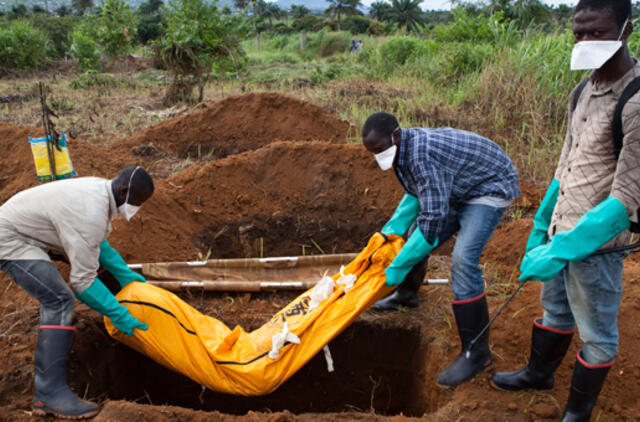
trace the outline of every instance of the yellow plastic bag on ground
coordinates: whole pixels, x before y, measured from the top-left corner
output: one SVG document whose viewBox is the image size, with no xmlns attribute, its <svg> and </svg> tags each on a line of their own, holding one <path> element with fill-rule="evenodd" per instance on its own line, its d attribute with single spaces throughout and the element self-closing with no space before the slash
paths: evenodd
<svg viewBox="0 0 640 422">
<path fill-rule="evenodd" d="M 370 240 L 367 246 L 345 269 L 330 280 L 323 279 L 322 287 L 315 291 L 311 289 L 298 297 L 257 330 L 248 333 L 238 326 L 231 330 L 219 320 L 202 314 L 168 291 L 148 284 L 135 282 L 127 285 L 117 296 L 121 304 L 127 307 L 133 316 L 149 325 L 146 331 L 135 330 L 135 335 L 130 337 L 120 332 L 105 318 L 106 331 L 113 337 L 166 367 L 181 373 L 212 390 L 244 396 L 268 394 L 276 389 L 297 371 L 372 304 L 392 290 L 385 282 L 384 270 L 405 243 L 401 238 L 391 235 L 388 240 L 376 233 Z M 319 291 L 334 283 L 335 288 L 326 298 L 318 303 Z M 283 345 L 280 349 L 272 347 L 278 341 Z"/>
<path fill-rule="evenodd" d="M 28 137 L 35 163 L 38 180 L 41 182 L 48 182 L 53 180 L 51 171 L 51 167 L 47 150 L 47 143 L 45 137 L 37 138 Z M 61 134 L 57 147 L 53 146 L 55 164 L 56 180 L 69 178 L 77 175 L 71 162 L 67 145 L 66 134 Z"/>
</svg>

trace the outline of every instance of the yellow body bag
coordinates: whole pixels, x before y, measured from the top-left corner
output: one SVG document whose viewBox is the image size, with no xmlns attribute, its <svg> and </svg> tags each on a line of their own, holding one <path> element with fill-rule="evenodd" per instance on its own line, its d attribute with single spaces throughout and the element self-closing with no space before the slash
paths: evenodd
<svg viewBox="0 0 640 422">
<path fill-rule="evenodd" d="M 214 391 L 247 396 L 268 394 L 276 389 L 297 371 L 371 305 L 391 291 L 391 287 L 386 286 L 384 270 L 400 250 L 404 242 L 402 238 L 392 235 L 388 239 L 376 233 L 361 253 L 345 267 L 343 274 L 353 274 L 357 279 L 346 293 L 344 285 L 336 283 L 332 293 L 311 310 L 309 306 L 313 289 L 306 291 L 274 316 L 264 325 L 255 331 L 248 333 L 238 326 L 231 330 L 219 320 L 202 314 L 170 292 L 155 286 L 137 282 L 130 283 L 115 296 L 135 318 L 148 324 L 147 331 L 135 330 L 135 335 L 130 337 L 117 330 L 105 316 L 105 323 L 108 333 L 113 337 L 166 367 L 181 373 Z M 286 339 L 276 358 L 270 357 L 273 336 L 279 334 Z M 293 337 L 282 335 L 285 324 Z M 289 341 L 294 337 L 299 338 L 299 344 Z M 333 277 L 334 282 L 343 277 L 338 274 Z"/>
<path fill-rule="evenodd" d="M 47 147 L 46 137 L 36 138 L 29 137 L 29 141 L 34 159 L 38 180 L 41 182 L 48 182 L 53 180 Z M 77 175 L 71 162 L 68 149 L 66 135 L 62 134 L 58 142 L 58 146 L 53 146 L 54 155 L 53 159 L 55 164 L 56 180 L 66 179 Z"/>
</svg>

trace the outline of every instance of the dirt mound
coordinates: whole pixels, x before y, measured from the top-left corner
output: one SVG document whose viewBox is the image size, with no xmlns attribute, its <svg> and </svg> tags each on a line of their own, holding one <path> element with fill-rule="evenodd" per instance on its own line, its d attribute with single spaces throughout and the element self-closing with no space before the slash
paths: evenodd
<svg viewBox="0 0 640 422">
<path fill-rule="evenodd" d="M 339 119 L 317 106 L 294 98 L 275 93 L 252 93 L 246 95 L 230 97 L 211 105 L 204 105 L 202 110 L 161 123 L 117 143 L 114 147 L 119 150 L 125 148 L 129 149 L 151 144 L 155 147 L 179 156 L 200 159 L 204 157 L 219 158 L 249 150 L 259 148 L 273 141 L 303 141 L 320 140 L 344 144 L 350 124 Z"/>
</svg>

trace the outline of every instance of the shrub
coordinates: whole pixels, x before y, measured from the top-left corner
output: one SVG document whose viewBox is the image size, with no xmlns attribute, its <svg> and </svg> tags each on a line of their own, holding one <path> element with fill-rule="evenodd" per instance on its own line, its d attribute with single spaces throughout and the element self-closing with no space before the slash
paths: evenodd
<svg viewBox="0 0 640 422">
<path fill-rule="evenodd" d="M 294 20 L 292 27 L 297 31 L 305 30 L 308 31 L 312 31 L 318 25 L 322 25 L 323 21 L 324 20 L 314 15 L 307 15 L 305 16 Z"/>
<path fill-rule="evenodd" d="M 342 33 L 329 33 L 323 29 L 309 38 L 305 55 L 313 57 L 327 57 L 348 51 L 351 38 L 348 33 L 340 32 Z"/>
<path fill-rule="evenodd" d="M 46 34 L 51 42 L 49 45 L 49 53 L 50 57 L 58 59 L 63 58 L 69 47 L 68 41 L 70 35 L 73 30 L 73 24 L 74 18 L 71 16 L 67 16 L 62 18 L 38 14 L 31 17 L 29 21 L 34 27 L 39 29 Z"/>
<path fill-rule="evenodd" d="M 294 32 L 294 29 L 290 27 L 285 24 L 280 22 L 281 23 L 276 23 L 273 27 L 273 31 L 275 34 L 279 34 L 283 35 L 288 34 Z"/>
<path fill-rule="evenodd" d="M 491 16 L 478 15 L 476 16 L 471 16 L 463 9 L 459 7 L 450 11 L 454 21 L 447 24 L 437 24 L 431 31 L 431 35 L 434 40 L 446 42 L 465 41 L 493 41 L 493 34 L 491 30 L 491 21 L 501 21 L 503 17 L 502 13 L 497 13 Z"/>
<path fill-rule="evenodd" d="M 357 15 L 353 15 L 347 17 L 342 20 L 341 25 L 341 29 L 348 31 L 352 34 L 361 34 L 366 33 L 372 21 L 362 16 Z"/>
<path fill-rule="evenodd" d="M 4 68 L 25 69 L 29 69 L 36 68 L 42 59 L 46 58 L 47 47 L 49 43 L 48 37 L 40 30 L 35 28 L 29 23 L 22 21 L 14 21 L 6 28 L 0 29 L 0 67 Z"/>
<path fill-rule="evenodd" d="M 165 34 L 166 26 L 164 16 L 160 13 L 149 15 L 141 15 L 137 27 L 137 38 L 143 45 L 147 45 L 151 41 L 160 39 Z"/>
<path fill-rule="evenodd" d="M 106 0 L 99 14 L 98 22 L 99 26 L 98 31 L 98 37 L 99 43 L 105 53 L 112 57 L 130 54 L 132 46 L 131 39 L 135 38 L 135 31 L 137 27 L 136 16 L 124 0 Z"/>
<path fill-rule="evenodd" d="M 434 74 L 433 80 L 438 80 L 443 83 L 450 83 L 453 81 L 457 81 L 463 76 L 472 74 L 478 72 L 482 67 L 486 59 L 492 56 L 494 51 L 491 45 L 487 43 L 457 42 L 459 43 L 450 43 L 443 49 L 447 53 L 441 55 L 441 59 L 439 63 L 440 71 Z"/>
<path fill-rule="evenodd" d="M 383 35 L 387 33 L 387 29 L 386 25 L 380 22 L 376 21 L 371 21 L 368 28 L 367 29 L 366 33 L 373 36 L 378 36 Z"/>
<path fill-rule="evenodd" d="M 112 74 L 104 73 L 99 73 L 94 70 L 90 70 L 76 77 L 71 83 L 71 87 L 74 89 L 84 89 L 92 87 L 115 87 L 121 83 Z"/>
<path fill-rule="evenodd" d="M 395 37 L 380 46 L 380 51 L 381 59 L 386 63 L 393 66 L 403 65 L 420 47 L 421 43 L 419 39 L 411 37 Z"/>
<path fill-rule="evenodd" d="M 239 43 L 240 37 L 245 35 L 241 17 L 235 15 L 227 16 L 221 14 L 214 3 L 210 4 L 202 0 L 171 0 L 166 14 L 167 20 L 167 34 L 160 43 L 163 58 L 174 79 L 164 99 L 165 104 L 171 104 L 181 100 L 189 100 L 195 85 L 199 87 L 199 97 L 198 101 L 202 101 L 204 85 L 212 74 L 222 79 L 228 72 L 236 71 L 245 65 L 246 56 Z"/>
<path fill-rule="evenodd" d="M 98 70 L 100 67 L 99 58 L 100 60 L 100 55 L 98 51 L 97 43 L 89 36 L 78 30 L 72 34 L 72 45 L 70 51 L 71 56 L 77 60 L 80 68 L 83 70 Z"/>
<path fill-rule="evenodd" d="M 310 81 L 317 84 L 332 80 L 339 76 L 341 72 L 341 68 L 335 65 L 330 65 L 327 69 L 323 70 L 318 66 L 316 66 L 309 76 Z"/>
</svg>

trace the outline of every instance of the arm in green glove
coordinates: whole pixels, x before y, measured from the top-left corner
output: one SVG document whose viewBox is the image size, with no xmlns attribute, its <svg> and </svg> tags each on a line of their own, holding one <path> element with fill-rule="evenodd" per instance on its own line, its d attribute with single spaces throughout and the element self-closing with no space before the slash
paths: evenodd
<svg viewBox="0 0 640 422">
<path fill-rule="evenodd" d="M 554 178 L 551 183 L 541 203 L 533 220 L 534 224 L 526 246 L 526 253 L 539 246 L 546 244 L 548 240 L 548 230 L 554 208 L 557 200 L 560 182 Z"/>
<path fill-rule="evenodd" d="M 579 261 L 589 256 L 629 227 L 630 223 L 626 209 L 620 200 L 613 197 L 609 197 L 580 218 L 573 229 L 568 231 L 557 234 L 552 238 L 551 242 L 527 252 L 520 268 L 521 272 L 520 281 L 533 280 L 548 281 L 555 277 L 564 267 L 568 261 Z"/>
<path fill-rule="evenodd" d="M 108 241 L 104 240 L 100 245 L 99 264 L 111 273 L 122 287 L 123 287 L 133 281 L 146 282 L 146 280 L 143 276 L 129 268 L 126 263 L 117 251 L 109 245 Z"/>
<path fill-rule="evenodd" d="M 418 198 L 409 194 L 405 194 L 395 211 L 391 219 L 384 226 L 381 231 L 384 235 L 394 234 L 399 236 L 403 236 L 416 219 L 421 209 Z"/>
<path fill-rule="evenodd" d="M 112 323 L 122 332 L 132 337 L 134 328 L 145 330 L 148 328 L 147 324 L 141 322 L 131 315 L 125 307 L 120 305 L 116 298 L 104 285 L 97 277 L 92 284 L 80 294 L 76 293 L 76 297 L 93 309 L 102 314 L 110 318 Z"/>
<path fill-rule="evenodd" d="M 416 228 L 398 254 L 385 271 L 386 277 L 386 284 L 389 286 L 395 286 L 403 282 L 406 276 L 412 268 L 426 257 L 437 244 L 437 238 L 432 246 L 425 239 L 420 229 Z"/>
</svg>

